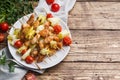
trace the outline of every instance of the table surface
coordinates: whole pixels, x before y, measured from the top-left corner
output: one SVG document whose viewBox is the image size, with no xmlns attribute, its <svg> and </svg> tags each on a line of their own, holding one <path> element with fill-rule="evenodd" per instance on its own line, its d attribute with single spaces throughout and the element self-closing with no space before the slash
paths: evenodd
<svg viewBox="0 0 120 80">
<path fill-rule="evenodd" d="M 75 5 L 72 11 L 69 13 L 68 24 L 72 35 L 73 41 L 72 46 L 71 44 L 71 49 L 68 55 L 62 62 L 55 66 L 46 70 L 44 74 L 40 75 L 38 75 L 36 76 L 40 79 L 38 80 L 120 80 L 120 35 L 119 37 L 120 31 L 120 2 L 79 2 L 82 0 L 78 0 Z M 1 49 L 7 45 L 5 40 L 5 42 L 4 43 L 0 43 L 0 49 Z"/>
</svg>

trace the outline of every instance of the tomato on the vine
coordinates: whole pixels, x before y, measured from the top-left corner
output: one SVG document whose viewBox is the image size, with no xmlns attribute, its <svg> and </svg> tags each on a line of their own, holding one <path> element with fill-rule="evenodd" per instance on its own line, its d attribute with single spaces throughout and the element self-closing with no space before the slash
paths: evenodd
<svg viewBox="0 0 120 80">
<path fill-rule="evenodd" d="M 57 34 L 62 31 L 62 27 L 59 25 L 55 25 L 54 27 L 53 25 L 54 32 Z"/>
<path fill-rule="evenodd" d="M 51 11 L 56 12 L 58 12 L 60 9 L 60 5 L 56 3 L 53 3 L 51 7 Z"/>
<path fill-rule="evenodd" d="M 63 38 L 63 43 L 64 45 L 69 46 L 72 42 L 71 38 L 68 36 L 67 36 Z"/>
<path fill-rule="evenodd" d="M 0 24 L 0 29 L 5 32 L 9 29 L 9 26 L 7 22 L 3 22 L 1 23 Z"/>
<path fill-rule="evenodd" d="M 27 56 L 25 60 L 27 64 L 31 64 L 34 60 L 34 58 L 30 56 Z"/>
<path fill-rule="evenodd" d="M 22 41 L 18 40 L 14 43 L 14 45 L 16 48 L 20 48 L 22 45 L 23 44 Z"/>
<path fill-rule="evenodd" d="M 49 5 L 53 3 L 55 1 L 53 0 L 46 0 L 47 4 Z"/>
</svg>

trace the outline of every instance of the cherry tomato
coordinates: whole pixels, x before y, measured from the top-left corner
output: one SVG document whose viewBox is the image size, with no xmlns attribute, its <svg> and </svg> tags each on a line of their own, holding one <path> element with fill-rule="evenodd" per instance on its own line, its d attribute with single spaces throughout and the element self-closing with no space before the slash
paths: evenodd
<svg viewBox="0 0 120 80">
<path fill-rule="evenodd" d="M 52 18 L 54 16 L 50 13 L 48 13 L 46 17 L 48 18 Z"/>
<path fill-rule="evenodd" d="M 46 0 L 47 4 L 49 5 L 53 3 L 55 1 L 53 0 Z"/>
<path fill-rule="evenodd" d="M 29 56 L 27 56 L 25 60 L 27 64 L 31 64 L 34 60 L 33 57 Z"/>
<path fill-rule="evenodd" d="M 5 35 L 2 33 L 0 33 L 0 42 L 3 42 L 5 38 Z"/>
<path fill-rule="evenodd" d="M 55 3 L 53 5 L 52 3 L 51 10 L 51 11 L 56 12 L 60 10 L 60 8 L 59 4 Z"/>
<path fill-rule="evenodd" d="M 62 29 L 60 25 L 55 25 L 53 28 L 55 33 L 57 34 L 62 31 Z"/>
<path fill-rule="evenodd" d="M 9 26 L 7 22 L 3 22 L 1 23 L 0 24 L 0 29 L 5 32 L 9 29 Z"/>
<path fill-rule="evenodd" d="M 63 43 L 65 46 L 69 46 L 72 42 L 71 38 L 68 36 L 67 36 L 63 38 Z"/>
<path fill-rule="evenodd" d="M 26 53 L 27 50 L 25 49 L 24 50 L 23 49 L 21 53 L 22 55 Z"/>
<path fill-rule="evenodd" d="M 32 73 L 28 73 L 25 75 L 25 79 L 28 80 L 37 80 L 36 76 Z"/>
<path fill-rule="evenodd" d="M 14 45 L 16 48 L 20 48 L 21 47 L 23 43 L 19 40 L 17 41 L 16 41 Z"/>
</svg>

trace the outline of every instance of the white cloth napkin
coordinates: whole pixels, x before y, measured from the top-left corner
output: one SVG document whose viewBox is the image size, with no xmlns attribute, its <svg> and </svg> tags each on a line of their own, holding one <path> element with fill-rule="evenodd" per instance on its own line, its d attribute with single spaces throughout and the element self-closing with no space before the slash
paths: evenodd
<svg viewBox="0 0 120 80">
<path fill-rule="evenodd" d="M 77 0 L 55 0 L 54 4 L 55 3 L 58 3 L 60 6 L 60 10 L 57 12 L 52 12 L 51 9 L 51 5 L 47 5 L 46 0 L 39 0 L 38 6 L 33 10 L 39 14 L 42 13 L 47 13 L 45 12 L 50 13 L 51 13 L 55 16 L 56 16 L 60 18 L 67 24 L 68 13 L 73 7 L 76 1 Z"/>
<path fill-rule="evenodd" d="M 72 9 L 76 1 L 77 0 L 55 0 L 55 2 L 59 4 L 61 7 L 59 11 L 57 12 L 52 12 L 50 9 L 51 5 L 47 5 L 46 0 L 39 0 L 38 6 L 33 10 L 38 14 L 43 13 L 47 13 L 45 12 L 46 10 L 48 14 L 49 12 L 53 14 L 53 15 L 58 17 L 62 19 L 66 24 L 67 25 L 68 12 Z M 9 73 L 9 72 L 6 66 L 4 66 L 0 65 L 0 80 L 18 80 L 22 79 L 22 77 L 26 74 L 27 70 L 18 68 L 16 68 L 14 73 Z M 0 52 L 0 56 L 3 50 L 8 54 L 6 54 L 8 58 L 12 58 L 9 56 L 10 53 L 7 48 L 2 49 Z M 44 70 L 31 70 L 39 73 L 44 73 Z"/>
</svg>

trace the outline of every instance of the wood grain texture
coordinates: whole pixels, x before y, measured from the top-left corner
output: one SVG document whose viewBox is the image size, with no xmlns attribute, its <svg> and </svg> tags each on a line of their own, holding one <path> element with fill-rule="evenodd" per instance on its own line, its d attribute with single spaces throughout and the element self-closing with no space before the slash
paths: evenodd
<svg viewBox="0 0 120 80">
<path fill-rule="evenodd" d="M 71 30 L 71 31 L 73 42 L 72 46 L 71 44 L 71 49 L 69 53 L 69 54 L 65 60 L 66 61 L 103 61 L 107 62 L 110 61 L 108 62 L 120 61 L 119 56 L 120 58 L 120 37 L 118 36 L 120 33 L 120 31 L 113 31 L 97 30 Z"/>
<path fill-rule="evenodd" d="M 70 29 L 120 29 L 119 24 L 120 26 L 120 3 L 118 2 L 77 2 L 74 8 L 73 9 L 70 13 L 68 21 Z"/>
<path fill-rule="evenodd" d="M 64 62 L 54 67 L 47 70 L 45 74 L 44 72 L 44 75 L 39 76 L 39 80 L 41 79 L 44 80 L 118 80 L 120 79 L 119 75 L 120 77 L 120 67 L 119 69 L 120 63 L 80 63 L 82 62 L 77 63 L 73 62 L 74 63 L 70 62 L 72 63 L 64 63 Z"/>
</svg>

